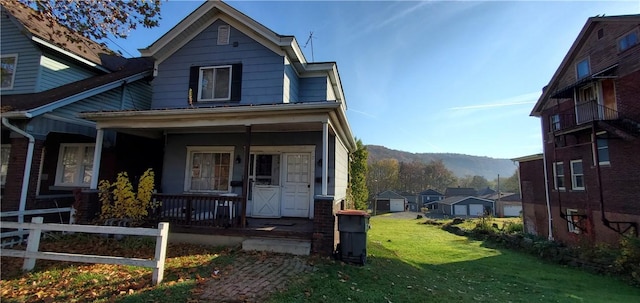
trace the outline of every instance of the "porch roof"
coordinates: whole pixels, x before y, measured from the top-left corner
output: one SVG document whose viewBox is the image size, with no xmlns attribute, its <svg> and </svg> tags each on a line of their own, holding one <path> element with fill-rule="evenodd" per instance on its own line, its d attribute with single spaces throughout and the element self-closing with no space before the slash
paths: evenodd
<svg viewBox="0 0 640 303">
<path fill-rule="evenodd" d="M 150 137 L 159 137 L 166 131 L 182 132 L 187 131 L 244 132 L 244 126 L 252 126 L 252 131 L 260 132 L 269 131 L 299 131 L 322 130 L 322 123 L 329 123 L 332 129 L 350 151 L 355 151 L 356 145 L 341 102 L 315 102 L 284 104 L 233 106 L 210 107 L 143 110 L 133 111 L 114 111 L 86 112 L 78 115 L 82 118 L 95 121 L 98 129 L 111 129 L 127 133 Z"/>
</svg>

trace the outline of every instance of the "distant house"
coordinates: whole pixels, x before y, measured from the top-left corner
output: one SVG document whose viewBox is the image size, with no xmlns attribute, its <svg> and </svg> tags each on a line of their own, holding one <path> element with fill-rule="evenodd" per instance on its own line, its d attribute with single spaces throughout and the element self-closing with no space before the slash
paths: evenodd
<svg viewBox="0 0 640 303">
<path fill-rule="evenodd" d="M 407 199 L 401 195 L 391 190 L 387 190 L 375 196 L 374 201 L 374 213 L 378 214 L 390 212 L 401 212 L 406 210 Z"/>
<path fill-rule="evenodd" d="M 487 198 L 496 194 L 497 192 L 489 187 L 487 185 L 487 187 L 477 192 L 476 196 L 484 198 Z"/>
<path fill-rule="evenodd" d="M 473 188 L 452 187 L 448 187 L 445 191 L 445 195 L 444 193 L 445 198 L 447 198 L 457 196 L 475 196 L 477 195 L 477 191 Z"/>
<path fill-rule="evenodd" d="M 570 245 L 589 243 L 617 243 L 623 233 L 637 237 L 640 224 L 640 205 L 637 201 L 640 181 L 640 105 L 640 15 L 626 15 L 589 18 L 535 105 L 530 115 L 541 118 L 541 126 L 544 154 L 539 157 L 525 157 L 519 160 L 525 224 L 527 230 Z"/>
<path fill-rule="evenodd" d="M 437 202 L 444 199 L 444 195 L 432 189 L 428 189 L 419 193 L 418 196 L 419 201 L 422 203 L 422 207 L 426 207 L 429 209 L 437 209 L 438 205 Z"/>
<path fill-rule="evenodd" d="M 401 194 L 406 199 L 407 205 L 406 203 L 405 209 L 413 212 L 419 212 L 422 206 L 422 204 L 417 202 L 419 198 L 418 195 L 406 193 Z"/>
<path fill-rule="evenodd" d="M 473 217 L 477 217 L 481 216 L 487 212 L 495 215 L 495 202 L 491 200 L 469 196 L 455 196 L 446 198 L 438 202 L 438 203 L 443 214 L 452 216 Z"/>
</svg>

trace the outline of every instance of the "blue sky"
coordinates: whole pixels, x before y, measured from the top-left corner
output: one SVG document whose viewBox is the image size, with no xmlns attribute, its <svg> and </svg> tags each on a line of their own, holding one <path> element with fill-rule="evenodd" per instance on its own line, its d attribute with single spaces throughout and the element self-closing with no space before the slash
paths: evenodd
<svg viewBox="0 0 640 303">
<path fill-rule="evenodd" d="M 354 135 L 365 143 L 416 153 L 456 153 L 497 158 L 511 158 L 542 152 L 540 121 L 528 114 L 588 18 L 597 15 L 640 14 L 640 0 L 628 1 L 327 1 L 226 1 L 230 5 L 279 34 L 295 35 L 309 62 L 337 61 L 348 107 L 347 114 Z M 135 30 L 126 40 L 119 39 L 107 42 L 112 49 L 119 49 L 127 56 L 139 56 L 137 49 L 147 47 L 199 6 L 203 2 L 170 0 L 162 3 L 162 19 L 160 28 Z M 313 53 L 310 45 L 304 46 L 313 31 Z"/>
</svg>

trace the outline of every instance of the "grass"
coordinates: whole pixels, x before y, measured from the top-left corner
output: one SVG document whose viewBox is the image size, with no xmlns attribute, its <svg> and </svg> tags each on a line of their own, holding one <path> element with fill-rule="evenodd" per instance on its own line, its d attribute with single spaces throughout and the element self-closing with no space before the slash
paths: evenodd
<svg viewBox="0 0 640 303">
<path fill-rule="evenodd" d="M 434 226 L 419 224 L 425 220 L 393 219 L 385 215 L 371 218 L 372 229 L 368 232 L 368 264 L 364 266 L 347 265 L 340 262 L 328 262 L 318 265 L 318 270 L 293 285 L 285 292 L 274 295 L 269 302 L 486 302 L 636 302 L 640 296 L 640 289 L 628 285 L 615 278 L 595 275 L 579 270 L 546 263 L 528 255 L 508 250 L 493 248 L 483 243 L 448 233 Z"/>
<path fill-rule="evenodd" d="M 596 275 L 575 269 L 546 263 L 528 255 L 504 249 L 498 249 L 484 243 L 448 233 L 436 226 L 421 224 L 426 220 L 396 219 L 383 215 L 371 218 L 372 229 L 368 233 L 368 260 L 365 266 L 351 265 L 325 258 L 312 257 L 308 261 L 315 264 L 316 270 L 292 281 L 285 292 L 273 294 L 269 302 L 591 302 L 637 302 L 640 297 L 640 289 L 627 285 L 616 278 Z M 190 245 L 170 245 L 164 282 L 158 286 L 151 286 L 151 269 L 127 266 L 70 263 L 39 260 L 33 273 L 21 273 L 22 259 L 2 257 L 0 289 L 2 302 L 123 302 L 127 303 L 168 302 L 199 302 L 198 295 L 207 281 L 220 278 L 211 274 L 215 269 L 223 272 L 232 267 L 237 252 L 228 248 L 218 248 Z M 76 236 L 43 241 L 41 250 L 148 258 L 153 257 L 153 241 L 129 239 L 121 241 L 99 237 L 80 237 Z"/>
</svg>

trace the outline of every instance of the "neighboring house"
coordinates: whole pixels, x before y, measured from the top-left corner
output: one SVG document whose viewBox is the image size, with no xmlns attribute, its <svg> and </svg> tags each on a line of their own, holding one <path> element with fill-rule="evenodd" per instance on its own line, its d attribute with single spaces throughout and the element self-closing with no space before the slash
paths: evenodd
<svg viewBox="0 0 640 303">
<path fill-rule="evenodd" d="M 98 133 L 109 130 L 157 139 L 163 143 L 164 155 L 159 189 L 163 194 L 181 195 L 188 200 L 191 195 L 238 195 L 242 201 L 231 205 L 243 227 L 250 218 L 301 218 L 313 221 L 314 227 L 314 251 L 333 252 L 336 242 L 335 213 L 347 197 L 349 153 L 355 150 L 356 146 L 346 115 L 346 102 L 336 62 L 308 63 L 294 36 L 279 35 L 223 2 L 208 0 L 150 46 L 141 50 L 142 55 L 154 59 L 153 94 L 149 110 L 115 110 L 84 113 L 82 117 L 97 123 Z"/>
<path fill-rule="evenodd" d="M 97 176 L 95 154 L 96 123 L 78 118 L 77 114 L 82 111 L 93 110 L 123 110 L 148 108 L 151 92 L 147 81 L 152 73 L 152 62 L 145 59 L 125 59 L 115 55 L 102 45 L 85 38 L 56 24 L 50 24 L 34 16 L 33 10 L 15 1 L 3 1 L 1 12 L 1 36 L 2 85 L 0 89 L 2 104 L 0 116 L 2 120 L 2 152 L 1 162 L 2 211 L 67 206 L 73 201 L 72 190 L 79 188 L 88 188 L 90 179 Z M 100 178 L 115 176 L 115 170 L 122 167 L 115 164 L 132 140 L 113 132 L 104 133 L 105 140 L 103 166 L 107 168 L 101 172 Z M 137 159 L 129 157 L 130 162 L 140 165 L 148 164 L 153 155 Z M 78 42 L 67 41 L 65 35 L 72 35 Z"/>
<path fill-rule="evenodd" d="M 419 198 L 418 195 L 406 193 L 405 192 L 402 196 L 404 197 L 407 203 L 405 207 L 406 210 L 414 212 L 418 212 L 421 210 L 422 204 L 417 202 Z"/>
<path fill-rule="evenodd" d="M 522 202 L 519 194 L 513 193 L 501 193 L 495 193 L 492 195 L 481 197 L 486 199 L 493 200 L 496 206 L 496 217 L 520 217 L 522 210 Z"/>
<path fill-rule="evenodd" d="M 418 194 L 419 200 L 422 203 L 422 207 L 426 207 L 429 209 L 437 209 L 438 204 L 436 203 L 439 201 L 444 199 L 444 195 L 432 189 L 428 189 L 428 190 L 423 191 Z"/>
<path fill-rule="evenodd" d="M 446 188 L 444 196 L 447 198 L 457 196 L 475 196 L 477 195 L 477 191 L 473 188 L 450 187 L 449 187 L 447 188 Z"/>
<path fill-rule="evenodd" d="M 622 233 L 637 236 L 640 223 L 640 204 L 637 200 L 640 177 L 638 170 L 640 166 L 640 83 L 640 15 L 627 15 L 589 18 L 532 110 L 531 115 L 541 118 L 544 151 L 543 162 L 536 159 L 520 163 L 542 163 L 545 181 L 542 185 L 542 191 L 546 190 L 548 199 L 543 205 L 539 199 L 539 188 L 532 188 L 531 180 L 539 175 L 541 169 L 527 165 L 521 166 L 521 174 L 525 220 L 530 220 L 529 210 L 533 207 L 535 215 L 550 213 L 549 223 L 544 223 L 536 216 L 534 222 L 525 222 L 525 225 L 534 225 L 537 232 L 545 231 L 545 226 L 552 225 L 549 237 L 569 244 L 598 243 L 616 243 Z"/>
<path fill-rule="evenodd" d="M 443 214 L 460 217 L 460 216 L 469 217 L 478 217 L 483 216 L 486 212 L 495 215 L 495 203 L 491 200 L 469 196 L 455 196 L 446 198 L 438 202 L 440 205 L 440 209 Z"/>
<path fill-rule="evenodd" d="M 544 169 L 544 158 L 543 154 L 537 154 L 513 159 L 511 160 L 517 161 L 519 166 L 522 201 L 522 213 L 525 232 L 532 234 L 546 237 L 549 239 L 553 239 L 550 229 L 551 222 L 549 215 L 550 210 L 547 204 L 545 185 L 546 181 Z"/>
<path fill-rule="evenodd" d="M 407 199 L 401 195 L 391 190 L 387 190 L 379 194 L 374 197 L 374 214 L 379 214 L 391 212 L 402 212 L 406 210 L 407 203 Z"/>
<path fill-rule="evenodd" d="M 497 194 L 497 192 L 489 187 L 487 185 L 487 187 L 483 189 L 478 191 L 476 194 L 476 196 L 484 198 L 488 198 L 492 196 Z"/>
</svg>

